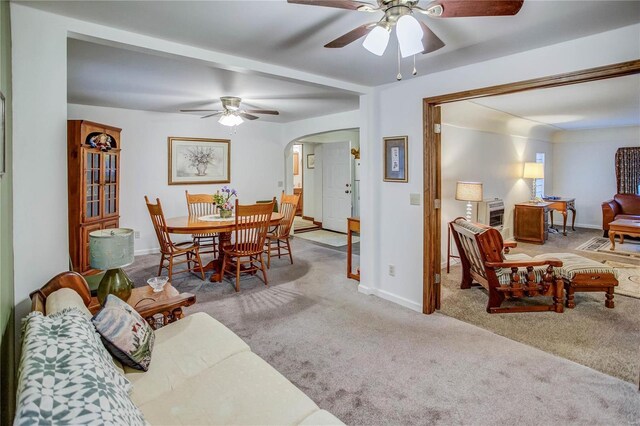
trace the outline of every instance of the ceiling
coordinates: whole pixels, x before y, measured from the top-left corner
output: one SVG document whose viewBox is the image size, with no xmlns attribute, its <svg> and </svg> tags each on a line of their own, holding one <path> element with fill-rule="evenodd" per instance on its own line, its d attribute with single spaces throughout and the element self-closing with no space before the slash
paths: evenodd
<svg viewBox="0 0 640 426">
<path fill-rule="evenodd" d="M 281 112 L 279 116 L 261 115 L 259 121 L 286 122 L 325 115 L 329 112 L 351 111 L 359 108 L 359 95 L 342 90 L 266 76 L 228 71 L 210 67 L 202 63 L 138 52 L 76 40 L 68 39 L 68 103 L 163 112 L 177 112 L 181 109 L 218 109 L 222 106 L 218 97 L 227 95 L 242 97 L 242 106 L 248 109 L 275 109 Z"/>
<path fill-rule="evenodd" d="M 574 130 L 632 126 L 640 126 L 640 74 L 585 83 L 530 91 L 513 94 L 475 99 L 471 102 L 538 123 L 546 124 L 560 130 Z"/>
<path fill-rule="evenodd" d="M 342 49 L 324 49 L 323 45 L 355 27 L 379 19 L 381 13 L 371 14 L 347 10 L 290 4 L 283 0 L 245 1 L 244 0 L 199 2 L 183 1 L 132 1 L 122 2 L 100 1 L 29 1 L 20 3 L 55 13 L 130 31 L 279 65 L 359 84 L 373 86 L 396 81 L 395 40 L 394 36 L 385 55 L 381 58 L 368 52 L 357 41 Z M 418 75 L 440 71 L 605 31 L 640 22 L 640 1 L 614 1 L 526 0 L 518 16 L 508 17 L 435 19 L 422 17 L 436 34 L 446 43 L 446 47 L 428 55 L 418 55 Z M 402 64 L 404 78 L 410 78 L 411 60 L 407 57 Z"/>
</svg>

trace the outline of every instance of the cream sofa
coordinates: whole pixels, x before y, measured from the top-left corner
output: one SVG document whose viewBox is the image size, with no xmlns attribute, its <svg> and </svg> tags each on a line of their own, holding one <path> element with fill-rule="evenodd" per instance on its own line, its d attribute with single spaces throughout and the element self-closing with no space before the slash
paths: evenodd
<svg viewBox="0 0 640 426">
<path fill-rule="evenodd" d="M 252 352 L 249 346 L 229 329 L 207 314 L 195 313 L 157 330 L 150 368 L 147 372 L 131 369 L 115 361 L 117 369 L 134 385 L 130 397 L 143 413 L 146 421 L 152 425 L 202 425 L 206 424 L 261 425 L 328 425 L 343 424 L 329 412 L 320 409 L 313 401 L 266 362 Z M 79 292 L 73 289 L 78 279 L 58 281 L 64 285 L 57 285 L 47 291 L 35 293 L 33 307 L 48 315 L 70 307 L 75 307 L 92 317 L 83 299 L 83 289 Z"/>
</svg>

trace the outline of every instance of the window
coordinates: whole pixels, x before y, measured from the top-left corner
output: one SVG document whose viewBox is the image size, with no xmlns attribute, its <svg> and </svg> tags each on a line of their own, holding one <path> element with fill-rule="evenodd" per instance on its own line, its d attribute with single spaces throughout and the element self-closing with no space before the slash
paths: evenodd
<svg viewBox="0 0 640 426">
<path fill-rule="evenodd" d="M 536 181 L 535 194 L 536 198 L 543 198 L 544 196 L 544 178 L 540 178 L 542 179 L 536 179 Z M 536 153 L 536 162 L 544 164 L 545 162 L 545 153 Z"/>
</svg>

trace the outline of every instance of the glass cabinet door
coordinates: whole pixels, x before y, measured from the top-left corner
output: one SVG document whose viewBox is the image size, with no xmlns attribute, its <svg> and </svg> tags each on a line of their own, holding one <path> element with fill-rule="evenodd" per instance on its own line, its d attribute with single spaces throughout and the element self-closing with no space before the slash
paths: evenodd
<svg viewBox="0 0 640 426">
<path fill-rule="evenodd" d="M 104 156 L 104 169 L 105 173 L 104 182 L 104 217 L 113 216 L 118 214 L 118 179 L 119 155 L 115 153 L 108 152 L 103 154 Z"/>
<path fill-rule="evenodd" d="M 85 155 L 84 186 L 85 196 L 84 207 L 84 216 L 85 220 L 98 219 L 101 215 L 101 181 L 102 161 L 101 154 L 93 152 L 87 151 Z"/>
</svg>

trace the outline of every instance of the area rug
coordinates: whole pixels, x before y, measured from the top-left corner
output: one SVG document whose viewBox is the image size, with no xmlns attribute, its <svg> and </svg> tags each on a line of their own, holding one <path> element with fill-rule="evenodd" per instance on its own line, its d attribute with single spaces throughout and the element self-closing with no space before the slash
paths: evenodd
<svg viewBox="0 0 640 426">
<path fill-rule="evenodd" d="M 625 239 L 625 244 L 620 244 L 617 238 L 615 250 L 610 250 L 611 244 L 610 240 L 608 238 L 600 237 L 595 237 L 575 248 L 575 250 L 589 252 L 596 252 L 630 258 L 628 257 L 640 258 L 640 243 Z"/>
<path fill-rule="evenodd" d="M 324 230 L 314 230 L 316 231 L 307 232 L 300 234 L 296 233 L 295 235 L 296 237 L 324 244 L 335 247 L 341 247 L 347 245 L 347 235 L 335 232 Z M 353 243 L 360 242 L 359 237 L 353 235 L 352 239 Z"/>
<path fill-rule="evenodd" d="M 640 299 L 640 266 L 631 264 L 606 260 L 603 263 L 608 266 L 615 268 L 618 273 L 618 278 L 619 284 L 614 293 Z"/>
</svg>

